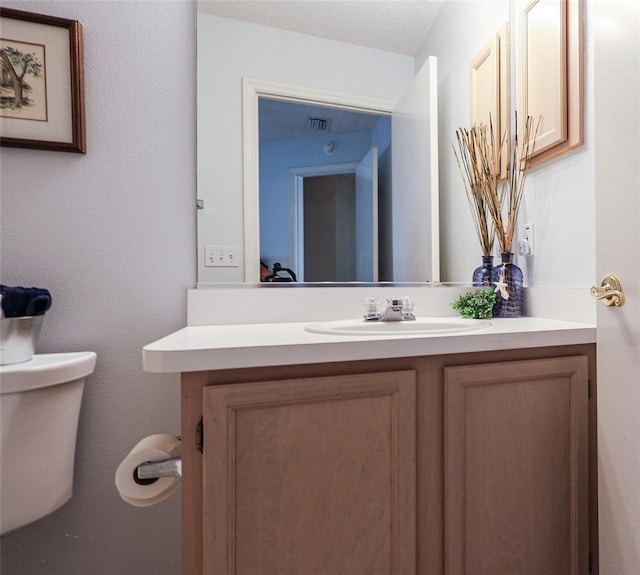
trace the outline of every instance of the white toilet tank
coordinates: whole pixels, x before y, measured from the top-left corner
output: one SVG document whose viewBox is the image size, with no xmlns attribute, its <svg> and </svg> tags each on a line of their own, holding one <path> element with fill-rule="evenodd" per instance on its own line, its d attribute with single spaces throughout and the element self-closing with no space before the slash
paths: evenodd
<svg viewBox="0 0 640 575">
<path fill-rule="evenodd" d="M 42 518 L 57 509 L 69 500 L 72 494 L 74 462 L 78 421 L 85 378 L 94 371 L 96 360 L 95 352 L 78 352 L 34 355 L 32 360 L 16 364 L 0 366 L 0 535 Z"/>
</svg>

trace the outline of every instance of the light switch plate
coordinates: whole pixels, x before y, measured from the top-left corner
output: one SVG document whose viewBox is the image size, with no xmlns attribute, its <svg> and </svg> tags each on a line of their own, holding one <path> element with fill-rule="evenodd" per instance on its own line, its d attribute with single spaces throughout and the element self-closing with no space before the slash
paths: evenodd
<svg viewBox="0 0 640 575">
<path fill-rule="evenodd" d="M 205 267 L 239 267 L 239 259 L 238 255 L 239 251 L 239 246 L 234 246 L 205 245 Z"/>
</svg>

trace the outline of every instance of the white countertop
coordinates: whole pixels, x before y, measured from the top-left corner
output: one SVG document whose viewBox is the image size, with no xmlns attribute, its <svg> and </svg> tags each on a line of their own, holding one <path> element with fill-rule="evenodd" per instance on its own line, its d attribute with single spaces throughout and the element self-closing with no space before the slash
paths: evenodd
<svg viewBox="0 0 640 575">
<path fill-rule="evenodd" d="M 143 369 L 148 372 L 187 372 L 254 367 L 436 355 L 592 343 L 596 342 L 596 329 L 595 325 L 529 317 L 514 319 L 493 319 L 491 327 L 481 330 L 446 334 L 410 335 L 363 335 L 359 336 L 329 335 L 307 332 L 304 328 L 309 322 L 269 323 L 228 325 L 197 325 L 189 326 L 151 343 L 143 348 Z"/>
</svg>

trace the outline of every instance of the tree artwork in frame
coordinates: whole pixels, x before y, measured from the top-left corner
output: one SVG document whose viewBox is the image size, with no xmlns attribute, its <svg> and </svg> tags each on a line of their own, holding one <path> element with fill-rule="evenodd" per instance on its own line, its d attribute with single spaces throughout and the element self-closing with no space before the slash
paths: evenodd
<svg viewBox="0 0 640 575">
<path fill-rule="evenodd" d="M 0 142 L 1 146 L 86 153 L 84 116 L 82 25 L 78 21 L 9 9 L 0 7 Z"/>
</svg>

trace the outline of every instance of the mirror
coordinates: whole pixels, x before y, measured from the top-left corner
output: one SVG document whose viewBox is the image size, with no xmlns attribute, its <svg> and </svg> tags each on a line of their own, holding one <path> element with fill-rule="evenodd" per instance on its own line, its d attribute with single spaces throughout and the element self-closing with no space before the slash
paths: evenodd
<svg viewBox="0 0 640 575">
<path fill-rule="evenodd" d="M 404 238 L 394 237 L 394 244 L 401 245 L 402 258 L 415 254 L 417 260 L 441 259 L 441 281 L 468 281 L 469 270 L 476 268 L 478 256 L 477 243 L 458 171 L 450 151 L 456 128 L 469 124 L 469 64 L 486 38 L 509 18 L 508 0 L 494 2 L 445 2 L 429 36 L 415 57 L 273 28 L 198 12 L 198 196 L 204 205 L 198 212 L 198 282 L 258 282 L 260 266 L 251 264 L 244 270 L 245 262 L 260 262 L 260 229 L 257 190 L 259 157 L 257 128 L 251 133 L 248 123 L 258 126 L 258 91 L 247 88 L 246 80 L 256 80 L 260 86 L 291 86 L 319 94 L 328 99 L 339 96 L 378 102 L 386 114 L 397 103 L 429 54 L 438 56 L 439 135 L 440 162 L 431 171 L 440 183 L 440 208 L 431 213 L 411 199 L 393 209 L 405 218 L 419 213 L 418 226 Z M 237 267 L 205 266 L 205 246 L 226 246 L 237 251 Z M 416 265 L 407 264 L 408 272 L 394 271 L 393 281 L 424 281 L 435 278 L 429 261 L 429 271 L 416 278 L 409 275 Z M 434 231 L 436 241 L 424 240 L 425 230 Z M 256 186 L 255 199 L 246 190 L 253 180 Z M 393 226 L 396 233 L 406 226 L 401 219 Z M 255 111 L 247 112 L 247 101 L 254 99 Z M 254 149 L 244 146 L 248 138 L 256 139 Z M 299 99 L 286 94 L 283 99 Z M 359 110 L 359 103 L 348 106 Z"/>
</svg>

